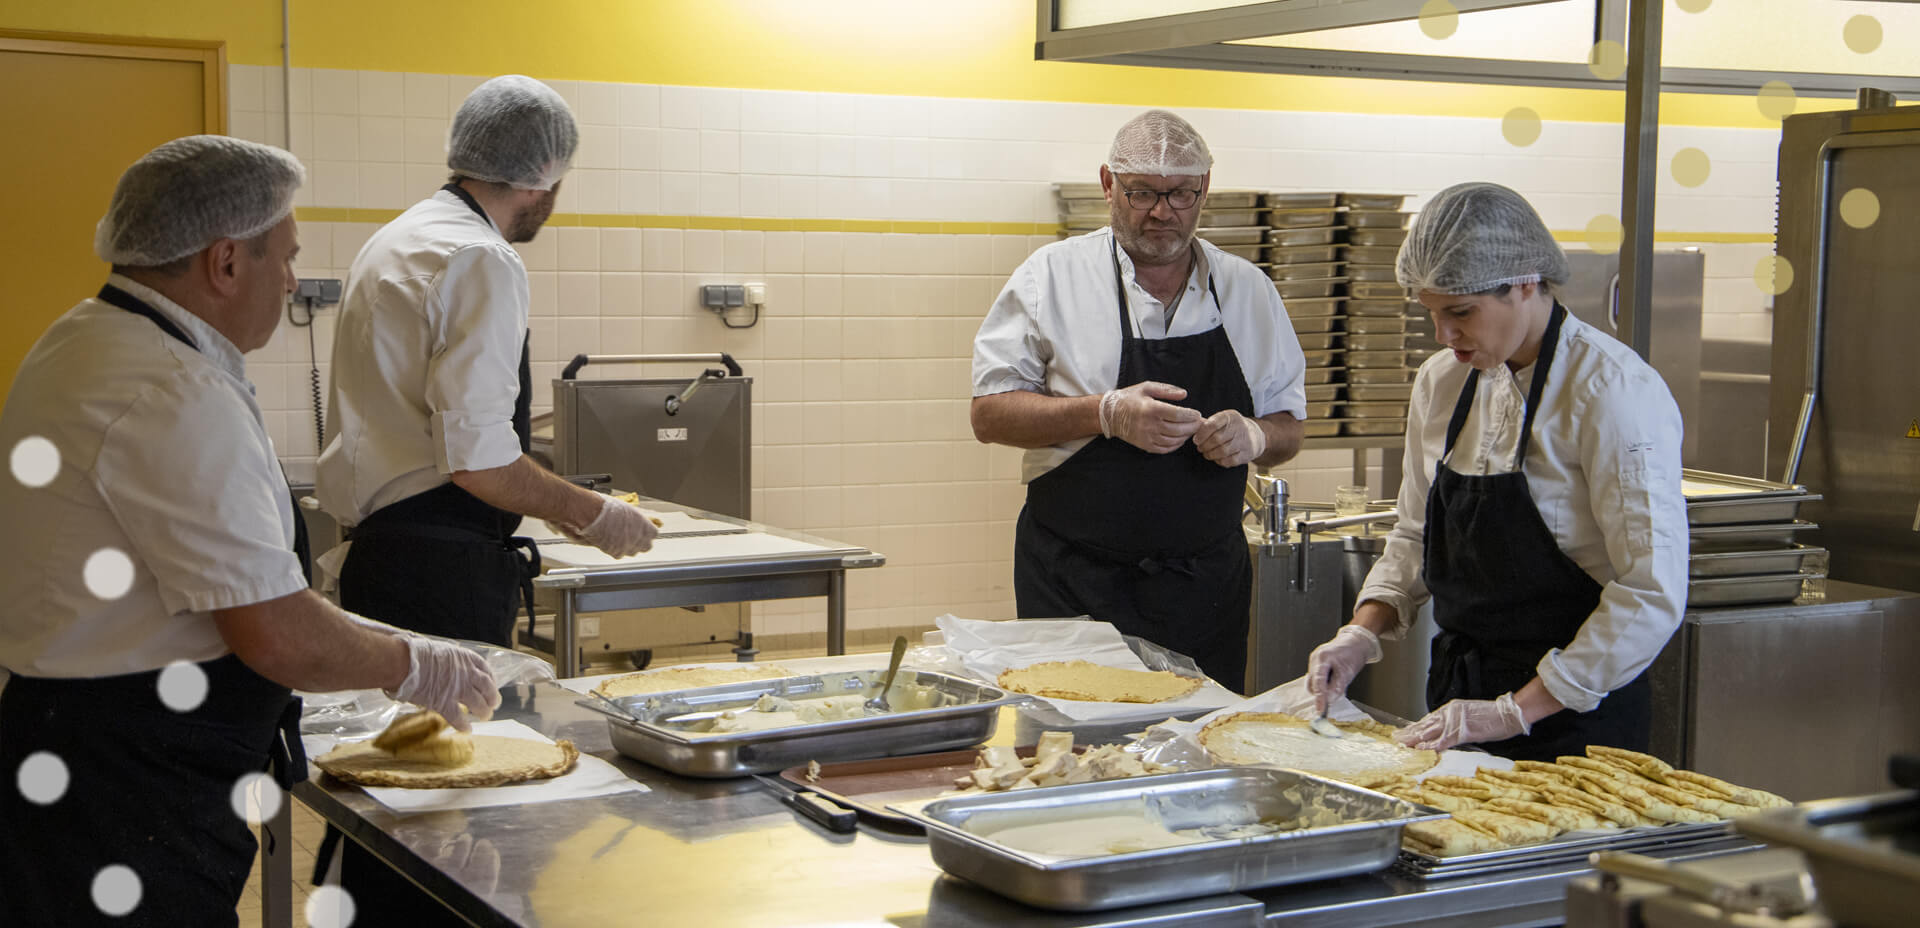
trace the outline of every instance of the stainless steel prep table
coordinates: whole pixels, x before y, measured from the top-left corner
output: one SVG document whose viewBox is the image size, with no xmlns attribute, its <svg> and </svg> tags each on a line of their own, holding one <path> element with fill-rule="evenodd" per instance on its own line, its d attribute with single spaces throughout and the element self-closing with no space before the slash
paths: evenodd
<svg viewBox="0 0 1920 928">
<path fill-rule="evenodd" d="M 827 654 L 844 654 L 846 570 L 882 566 L 886 557 L 869 549 L 642 496 L 638 505 L 649 511 L 681 513 L 739 530 L 723 538 L 772 538 L 798 543 L 800 549 L 770 553 L 730 553 L 706 544 L 700 552 L 675 554 L 673 536 L 660 539 L 651 553 L 604 566 L 553 566 L 532 581 L 537 591 L 551 595 L 555 601 L 553 648 L 559 678 L 577 677 L 584 669 L 579 662 L 579 617 L 582 613 L 821 596 L 827 597 Z"/>
<path fill-rule="evenodd" d="M 619 756 L 611 750 L 606 719 L 575 704 L 579 695 L 553 684 L 513 688 L 500 713 L 611 762 L 652 790 L 593 799 L 404 816 L 395 815 L 358 788 L 316 778 L 294 786 L 294 796 L 475 925 L 600 926 L 642 920 L 649 924 L 774 925 L 797 923 L 887 926 L 976 926 L 1253 925 L 1302 926 L 1413 924 L 1428 926 L 1546 925 L 1561 922 L 1567 881 L 1592 869 L 1575 865 L 1423 884 L 1385 872 L 1245 894 L 1228 894 L 1100 913 L 1055 913 L 1032 909 L 942 874 L 930 858 L 925 839 L 862 827 L 855 836 L 832 835 L 799 818 L 767 788 L 750 779 L 711 781 L 677 777 Z M 497 881 L 487 886 L 433 864 L 444 844 L 465 835 L 491 842 L 501 854 Z M 1754 846 L 1732 837 L 1723 843 L 1688 849 L 1680 857 L 1733 852 Z M 1014 731 L 1012 718 L 1002 717 L 1003 732 Z"/>
</svg>

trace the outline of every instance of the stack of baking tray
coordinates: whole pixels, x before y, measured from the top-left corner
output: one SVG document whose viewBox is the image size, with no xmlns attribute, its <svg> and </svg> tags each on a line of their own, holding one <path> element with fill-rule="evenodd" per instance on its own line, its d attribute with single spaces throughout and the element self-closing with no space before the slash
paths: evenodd
<svg viewBox="0 0 1920 928">
<path fill-rule="evenodd" d="M 1196 234 L 1227 252 L 1264 265 L 1266 227 L 1262 223 L 1259 192 L 1250 190 L 1216 189 L 1209 191 L 1200 209 Z M 1112 213 L 1099 183 L 1059 183 L 1054 185 L 1061 222 L 1060 238 L 1082 234 L 1109 226 Z"/>
<path fill-rule="evenodd" d="M 1800 504 L 1821 499 L 1802 486 L 1685 468 L 1682 482 L 1687 504 L 1690 538 L 1688 605 L 1692 607 L 1738 605 L 1792 600 L 1800 596 L 1807 581 L 1823 579 L 1826 550 L 1794 541 L 1800 532 L 1818 527 L 1797 517 Z"/>
<path fill-rule="evenodd" d="M 1268 271 L 1281 298 L 1306 360 L 1306 434 L 1310 436 L 1336 435 L 1339 427 L 1334 417 L 1339 404 L 1345 400 L 1344 356 L 1349 340 L 1342 311 L 1348 282 L 1338 244 L 1345 229 L 1339 223 L 1338 193 L 1317 191 L 1272 191 L 1261 195 L 1267 221 Z"/>
<path fill-rule="evenodd" d="M 1408 214 L 1401 210 L 1405 195 L 1345 192 L 1336 195 L 1344 226 L 1342 255 L 1346 261 L 1348 299 L 1345 306 L 1347 393 L 1338 409 L 1338 434 L 1353 436 L 1386 436 L 1404 433 L 1407 401 L 1411 391 L 1411 372 L 1407 362 L 1407 293 L 1395 280 L 1394 263 L 1405 236 Z"/>
<path fill-rule="evenodd" d="M 1726 839 L 1730 832 L 1729 822 L 1711 822 L 1639 827 L 1600 832 L 1573 832 L 1544 843 L 1444 858 L 1403 848 L 1393 869 L 1399 874 L 1421 882 L 1471 876 L 1479 876 L 1552 865 L 1576 865 L 1585 863 L 1596 851 L 1633 852 L 1668 851 Z"/>
</svg>

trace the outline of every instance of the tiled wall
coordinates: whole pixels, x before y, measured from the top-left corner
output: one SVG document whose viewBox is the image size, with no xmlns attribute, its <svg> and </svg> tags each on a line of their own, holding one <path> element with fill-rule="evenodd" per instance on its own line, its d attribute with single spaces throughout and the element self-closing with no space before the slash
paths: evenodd
<svg viewBox="0 0 1920 928">
<path fill-rule="evenodd" d="M 1017 450 L 975 443 L 967 422 L 971 341 L 979 319 L 1012 268 L 1052 235 L 868 231 L 876 221 L 1016 224 L 1053 221 L 1052 182 L 1093 180 L 1113 130 L 1140 107 L 867 96 L 554 81 L 582 124 L 582 145 L 556 205 L 561 214 L 653 217 L 645 224 L 698 226 L 674 217 L 748 217 L 747 229 L 550 227 L 522 250 L 532 278 L 532 342 L 537 412 L 549 404 L 548 382 L 574 353 L 731 352 L 755 379 L 753 503 L 757 519 L 869 546 L 888 555 L 887 567 L 850 576 L 849 629 L 920 627 L 942 612 L 988 618 L 1011 616 L 1011 526 L 1022 499 Z M 1536 144 L 1517 149 L 1503 139 L 1499 120 L 1264 111 L 1189 110 L 1216 155 L 1215 187 L 1392 191 L 1422 197 L 1457 180 L 1494 179 L 1528 194 L 1554 230 L 1583 230 L 1593 215 L 1618 212 L 1620 127 L 1549 122 Z M 295 69 L 292 84 L 291 148 L 311 169 L 299 206 L 399 210 L 444 182 L 444 141 L 451 114 L 480 77 Z M 1777 132 L 1668 128 L 1661 158 L 1686 145 L 1706 150 L 1714 166 L 1706 184 L 1688 190 L 1662 173 L 1659 228 L 1690 233 L 1771 232 Z M 315 446 L 308 380 L 308 330 L 285 326 L 248 362 L 274 437 L 295 476 L 310 475 Z M 1767 340 L 1769 300 L 1750 280 L 1768 245 L 1708 245 L 1707 336 Z M 231 131 L 240 136 L 283 145 L 282 76 L 277 68 L 231 67 Z M 303 222 L 301 276 L 342 277 L 376 223 Z M 764 281 L 769 301 L 757 327 L 734 331 L 695 304 L 700 283 Z M 1325 498 L 1351 478 L 1351 452 L 1311 449 L 1282 469 L 1300 498 Z M 755 631 L 775 635 L 818 631 L 817 604 L 756 605 Z M 758 220 L 853 220 L 859 231 L 784 231 Z M 325 377 L 334 312 L 323 310 L 311 333 Z"/>
</svg>

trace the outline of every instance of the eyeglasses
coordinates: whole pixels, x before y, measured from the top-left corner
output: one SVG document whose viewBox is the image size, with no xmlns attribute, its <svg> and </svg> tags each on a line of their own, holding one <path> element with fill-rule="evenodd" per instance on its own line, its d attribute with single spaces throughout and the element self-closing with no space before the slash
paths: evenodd
<svg viewBox="0 0 1920 928">
<path fill-rule="evenodd" d="M 1136 210 L 1147 211 L 1154 209 L 1163 197 L 1173 210 L 1184 210 L 1193 207 L 1197 202 L 1201 191 L 1190 188 L 1176 188 L 1165 192 L 1142 189 L 1122 191 L 1128 204 Z"/>
</svg>

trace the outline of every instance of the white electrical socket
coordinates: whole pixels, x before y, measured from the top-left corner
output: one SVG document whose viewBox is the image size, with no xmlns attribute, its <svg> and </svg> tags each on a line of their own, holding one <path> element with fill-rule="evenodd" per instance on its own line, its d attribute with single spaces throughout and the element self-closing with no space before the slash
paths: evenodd
<svg viewBox="0 0 1920 928">
<path fill-rule="evenodd" d="M 762 306 L 766 300 L 766 287 L 764 283 L 748 282 L 745 286 L 747 306 Z"/>
</svg>

